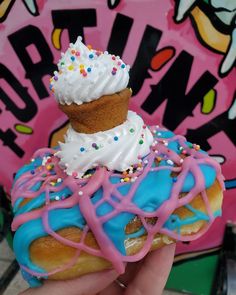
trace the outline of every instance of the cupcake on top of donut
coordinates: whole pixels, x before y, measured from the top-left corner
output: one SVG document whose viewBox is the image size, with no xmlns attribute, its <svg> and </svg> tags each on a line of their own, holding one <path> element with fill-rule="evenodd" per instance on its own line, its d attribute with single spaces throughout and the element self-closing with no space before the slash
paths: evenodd
<svg viewBox="0 0 236 295">
<path fill-rule="evenodd" d="M 20 169 L 16 175 L 12 190 L 12 203 L 15 215 L 11 228 L 16 231 L 13 244 L 14 250 L 24 276 L 31 286 L 38 286 L 43 279 L 57 280 L 74 278 L 84 274 L 114 267 L 120 273 L 124 273 L 126 263 L 140 260 L 151 250 L 176 241 L 191 241 L 205 233 L 216 217 L 221 215 L 223 180 L 220 165 L 211 158 L 196 144 L 189 143 L 183 136 L 177 135 L 159 126 L 147 126 L 139 115 L 128 110 L 128 104 L 132 91 L 127 87 L 129 79 L 129 67 L 117 56 L 85 46 L 79 36 L 75 43 L 70 45 L 58 64 L 58 70 L 50 80 L 50 88 L 54 92 L 60 108 L 70 118 L 70 126 L 65 136 L 65 142 L 54 149 L 45 148 L 37 150 L 30 162 Z"/>
</svg>

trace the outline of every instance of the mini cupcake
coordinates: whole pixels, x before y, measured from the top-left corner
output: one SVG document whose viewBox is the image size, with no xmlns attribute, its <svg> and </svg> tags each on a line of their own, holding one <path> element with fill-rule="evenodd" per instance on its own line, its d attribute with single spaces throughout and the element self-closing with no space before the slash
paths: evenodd
<svg viewBox="0 0 236 295">
<path fill-rule="evenodd" d="M 100 131 L 105 131 L 123 123 L 127 117 L 129 99 L 131 95 L 131 90 L 127 88 L 129 77 L 129 66 L 124 63 L 118 56 L 112 55 L 107 52 L 103 52 L 91 49 L 83 44 L 79 36 L 77 41 L 69 47 L 58 63 L 59 72 L 54 72 L 54 76 L 51 80 L 50 88 L 52 89 L 59 104 L 60 109 L 67 114 L 74 130 L 81 133 L 94 133 Z"/>
</svg>

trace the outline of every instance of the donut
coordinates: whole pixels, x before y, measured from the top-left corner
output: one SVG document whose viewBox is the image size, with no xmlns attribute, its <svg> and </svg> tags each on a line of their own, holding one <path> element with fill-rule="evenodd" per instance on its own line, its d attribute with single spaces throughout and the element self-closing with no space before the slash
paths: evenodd
<svg viewBox="0 0 236 295">
<path fill-rule="evenodd" d="M 63 55 L 58 65 L 59 71 L 51 78 L 50 85 L 61 110 L 67 114 L 71 123 L 65 135 L 65 141 L 54 148 L 43 148 L 36 151 L 29 162 L 16 173 L 11 194 L 14 217 L 11 228 L 15 233 L 13 243 L 14 251 L 24 277 L 32 287 L 39 286 L 45 279 L 54 280 L 72 279 L 90 273 L 113 268 L 120 274 L 124 273 L 126 262 L 140 261 L 148 252 L 177 241 L 192 241 L 203 235 L 221 213 L 224 185 L 220 165 L 197 145 L 189 142 L 182 135 L 177 135 L 161 126 L 147 126 L 139 115 L 128 110 L 128 100 L 132 91 L 127 87 L 129 78 L 129 67 L 117 56 L 86 47 L 79 37 Z"/>
</svg>

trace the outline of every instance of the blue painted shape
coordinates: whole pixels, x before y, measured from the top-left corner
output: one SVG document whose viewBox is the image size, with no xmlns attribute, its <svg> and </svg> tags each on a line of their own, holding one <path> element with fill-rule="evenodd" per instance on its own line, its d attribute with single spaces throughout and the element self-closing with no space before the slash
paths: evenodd
<svg viewBox="0 0 236 295">
<path fill-rule="evenodd" d="M 226 180 L 225 183 L 225 188 L 228 189 L 236 188 L 236 179 L 232 179 L 230 180 Z"/>
</svg>

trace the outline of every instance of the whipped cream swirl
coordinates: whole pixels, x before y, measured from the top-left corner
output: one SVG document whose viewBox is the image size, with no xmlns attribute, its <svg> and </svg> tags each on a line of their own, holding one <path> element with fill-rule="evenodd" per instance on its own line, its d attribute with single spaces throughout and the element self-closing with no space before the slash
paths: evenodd
<svg viewBox="0 0 236 295">
<path fill-rule="evenodd" d="M 109 130 L 92 134 L 77 133 L 70 126 L 65 137 L 65 143 L 60 143 L 61 150 L 56 154 L 60 159 L 60 164 L 67 174 L 76 177 L 82 177 L 86 171 L 99 165 L 107 167 L 110 170 L 125 171 L 132 165 L 137 164 L 140 158 L 146 156 L 150 151 L 150 147 L 153 142 L 153 137 L 148 127 L 144 123 L 141 117 L 134 112 L 130 111 L 128 113 L 127 119 L 124 123 Z"/>
<path fill-rule="evenodd" d="M 79 105 L 85 102 L 89 102 L 97 99 L 104 95 L 113 94 L 119 92 L 127 87 L 129 79 L 129 71 L 130 67 L 123 62 L 120 57 L 103 52 L 91 49 L 82 43 L 82 38 L 78 37 L 77 41 L 73 45 L 71 42 L 70 46 L 65 53 L 62 53 L 62 57 L 58 64 L 58 72 L 54 71 L 54 75 L 50 80 L 50 88 L 55 94 L 57 101 L 61 104 L 65 104 L 70 105 L 71 103 L 75 103 Z"/>
</svg>

